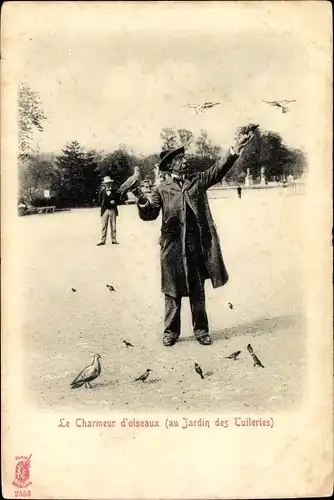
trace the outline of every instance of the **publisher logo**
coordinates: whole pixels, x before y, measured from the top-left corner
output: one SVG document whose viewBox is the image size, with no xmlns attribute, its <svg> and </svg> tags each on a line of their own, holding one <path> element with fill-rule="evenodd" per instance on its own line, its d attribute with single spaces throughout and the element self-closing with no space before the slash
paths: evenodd
<svg viewBox="0 0 334 500">
<path fill-rule="evenodd" d="M 29 457 L 23 456 L 19 456 L 15 457 L 17 462 L 15 468 L 15 478 L 12 484 L 18 488 L 26 488 L 32 484 L 29 480 L 30 476 L 31 453 Z"/>
</svg>

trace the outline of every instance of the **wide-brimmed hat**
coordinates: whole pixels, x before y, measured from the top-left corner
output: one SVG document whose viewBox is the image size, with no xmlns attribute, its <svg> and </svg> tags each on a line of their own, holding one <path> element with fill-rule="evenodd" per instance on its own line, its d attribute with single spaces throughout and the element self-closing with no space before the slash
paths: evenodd
<svg viewBox="0 0 334 500">
<path fill-rule="evenodd" d="M 110 176 L 106 176 L 103 178 L 103 182 L 104 184 L 111 183 L 113 182 L 113 178 L 112 180 Z"/>
<path fill-rule="evenodd" d="M 181 154 L 184 154 L 185 150 L 184 146 L 180 146 L 180 147 L 172 149 L 168 149 L 160 153 L 160 158 L 159 169 L 162 171 L 166 170 L 166 167 L 171 163 L 172 159 Z"/>
</svg>

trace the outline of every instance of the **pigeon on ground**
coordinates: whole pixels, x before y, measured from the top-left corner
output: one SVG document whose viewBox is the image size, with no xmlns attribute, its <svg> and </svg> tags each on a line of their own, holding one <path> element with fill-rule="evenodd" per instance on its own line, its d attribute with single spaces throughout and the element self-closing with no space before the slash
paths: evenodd
<svg viewBox="0 0 334 500">
<path fill-rule="evenodd" d="M 107 284 L 106 286 L 109 290 L 111 292 L 115 292 L 116 291 L 114 287 L 111 285 Z"/>
<path fill-rule="evenodd" d="M 196 110 L 196 114 L 200 113 L 198 112 L 202 112 L 206 109 L 209 109 L 217 105 L 219 105 L 222 103 L 218 102 L 206 101 L 202 104 L 188 104 L 183 107 L 188 107 L 193 108 Z"/>
<path fill-rule="evenodd" d="M 126 345 L 125 346 L 128 348 L 129 347 L 134 347 L 131 343 L 125 340 L 124 339 L 122 343 Z"/>
<path fill-rule="evenodd" d="M 287 106 L 287 104 L 291 103 L 296 102 L 295 100 L 291 100 L 273 101 L 263 101 L 265 100 L 261 101 L 271 106 L 275 106 L 282 109 L 282 114 L 288 113 L 289 109 Z"/>
<path fill-rule="evenodd" d="M 238 357 L 242 351 L 239 350 L 239 351 L 234 352 L 228 356 L 227 355 L 226 359 L 230 359 L 237 360 Z"/>
<path fill-rule="evenodd" d="M 100 358 L 102 357 L 98 354 L 95 354 L 92 364 L 83 369 L 70 385 L 72 389 L 81 387 L 81 386 L 85 385 L 86 390 L 88 385 L 89 388 L 91 388 L 90 382 L 97 378 L 101 372 Z"/>
<path fill-rule="evenodd" d="M 203 374 L 203 372 L 201 368 L 197 362 L 195 362 L 195 365 L 194 365 L 196 373 L 198 373 L 200 375 L 201 379 L 204 379 L 205 378 Z"/>
<path fill-rule="evenodd" d="M 231 302 L 228 302 L 228 305 L 230 309 L 233 309 L 234 306 L 233 305 Z"/>
<path fill-rule="evenodd" d="M 134 380 L 135 381 L 140 381 L 145 382 L 149 375 L 152 370 L 151 369 L 147 369 L 143 374 Z"/>
<path fill-rule="evenodd" d="M 119 193 L 122 197 L 129 189 L 131 192 L 131 189 L 137 187 L 138 184 L 140 179 L 140 170 L 138 166 L 134 166 L 134 174 L 127 179 L 126 180 L 120 187 L 118 190 L 118 195 Z"/>
<path fill-rule="evenodd" d="M 77 290 L 75 288 L 71 288 L 72 292 L 76 292 Z"/>
</svg>

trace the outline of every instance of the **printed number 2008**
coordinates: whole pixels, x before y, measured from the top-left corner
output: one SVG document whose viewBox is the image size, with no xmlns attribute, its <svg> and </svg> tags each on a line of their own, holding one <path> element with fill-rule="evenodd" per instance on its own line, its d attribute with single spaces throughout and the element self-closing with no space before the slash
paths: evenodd
<svg viewBox="0 0 334 500">
<path fill-rule="evenodd" d="M 15 490 L 15 497 L 30 497 L 31 495 L 31 491 L 29 490 Z"/>
</svg>

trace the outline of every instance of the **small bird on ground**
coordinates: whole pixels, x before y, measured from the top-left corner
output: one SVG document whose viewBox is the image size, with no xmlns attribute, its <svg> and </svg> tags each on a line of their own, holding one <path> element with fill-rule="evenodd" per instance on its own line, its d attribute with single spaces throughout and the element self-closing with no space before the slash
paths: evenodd
<svg viewBox="0 0 334 500">
<path fill-rule="evenodd" d="M 111 285 L 107 284 L 106 286 L 109 290 L 111 292 L 115 292 L 116 291 L 114 287 Z"/>
<path fill-rule="evenodd" d="M 152 370 L 151 369 L 147 369 L 143 374 L 134 380 L 135 381 L 140 381 L 145 382 L 149 375 Z"/>
<path fill-rule="evenodd" d="M 287 107 L 287 104 L 292 103 L 297 101 L 295 100 L 290 100 L 272 101 L 263 101 L 265 100 L 261 101 L 271 106 L 275 106 L 282 109 L 282 114 L 289 112 L 289 107 Z"/>
<path fill-rule="evenodd" d="M 242 351 L 239 350 L 239 351 L 234 352 L 228 356 L 227 355 L 226 359 L 230 359 L 237 360 L 238 357 Z"/>
<path fill-rule="evenodd" d="M 228 305 L 230 309 L 233 309 L 234 307 L 232 303 L 230 302 L 228 302 Z"/>
<path fill-rule="evenodd" d="M 71 385 L 71 389 L 78 388 L 84 385 L 87 390 L 87 386 L 92 389 L 90 382 L 97 378 L 101 372 L 101 365 L 99 361 L 101 357 L 99 354 L 95 354 L 93 360 L 92 364 L 83 369 L 70 385 Z"/>
<path fill-rule="evenodd" d="M 124 339 L 122 343 L 126 345 L 125 346 L 128 348 L 129 347 L 134 347 L 131 343 L 125 340 Z"/>
<path fill-rule="evenodd" d="M 118 190 L 118 195 L 119 193 L 122 197 L 124 195 L 126 191 L 131 190 L 131 188 L 137 187 L 138 183 L 140 179 L 140 170 L 138 166 L 134 166 L 134 174 L 127 179 L 126 180 L 120 187 Z"/>
<path fill-rule="evenodd" d="M 71 288 L 72 292 L 76 292 L 77 290 L 75 288 Z"/>
<path fill-rule="evenodd" d="M 261 362 L 254 352 L 252 347 L 251 344 L 248 344 L 247 347 L 248 352 L 250 353 L 253 359 L 254 363 L 253 367 L 259 366 L 263 368 L 264 368 L 263 364 Z"/>
<path fill-rule="evenodd" d="M 258 366 L 264 368 L 264 366 L 256 355 L 257 354 L 252 354 L 253 362 L 254 360 L 254 365 L 253 365 L 254 367 Z"/>
<path fill-rule="evenodd" d="M 197 362 L 195 362 L 195 365 L 194 365 L 196 373 L 198 373 L 200 375 L 201 379 L 204 379 L 205 378 L 203 374 L 203 372 L 201 368 Z"/>
<path fill-rule="evenodd" d="M 253 349 L 250 343 L 247 345 L 247 349 L 251 355 L 253 353 Z"/>
</svg>

